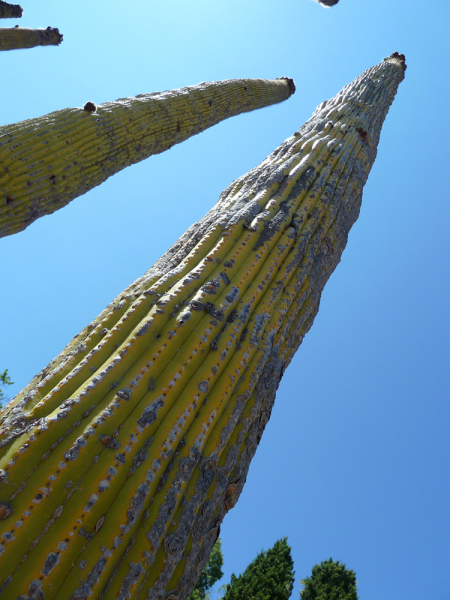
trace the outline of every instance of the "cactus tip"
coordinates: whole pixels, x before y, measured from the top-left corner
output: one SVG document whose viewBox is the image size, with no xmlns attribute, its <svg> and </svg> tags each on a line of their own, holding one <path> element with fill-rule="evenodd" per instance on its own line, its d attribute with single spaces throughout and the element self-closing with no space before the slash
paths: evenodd
<svg viewBox="0 0 450 600">
<path fill-rule="evenodd" d="M 53 45 L 60 45 L 63 40 L 63 36 L 60 32 L 58 28 L 53 28 L 49 26 L 48 26 L 46 30 L 49 34 L 50 35 L 52 33 L 56 40 L 56 43 Z"/>
<path fill-rule="evenodd" d="M 315 1 L 327 8 L 329 8 L 335 5 L 340 1 L 338 0 L 317 0 Z"/>
<path fill-rule="evenodd" d="M 403 72 L 405 72 L 407 68 L 407 66 L 405 60 L 405 55 L 397 52 L 394 52 L 394 53 L 387 57 L 383 59 L 384 61 L 395 62 L 400 64 L 403 68 Z"/>
<path fill-rule="evenodd" d="M 293 95 L 295 93 L 296 89 L 295 83 L 293 79 L 288 77 L 281 77 L 276 79 L 281 80 L 285 80 L 288 84 L 289 92 L 289 96 Z"/>
</svg>

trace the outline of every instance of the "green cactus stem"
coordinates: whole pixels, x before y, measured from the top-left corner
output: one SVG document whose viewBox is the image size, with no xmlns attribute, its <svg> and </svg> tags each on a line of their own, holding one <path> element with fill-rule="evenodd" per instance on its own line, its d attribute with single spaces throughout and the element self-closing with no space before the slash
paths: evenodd
<svg viewBox="0 0 450 600">
<path fill-rule="evenodd" d="M 186 599 L 204 567 L 223 518 L 239 499 L 250 463 L 268 421 L 280 379 L 315 318 L 324 285 L 339 262 L 351 227 L 359 215 L 362 191 L 376 155 L 381 128 L 405 71 L 404 55 L 394 54 L 364 73 L 330 100 L 321 104 L 306 123 L 254 169 L 231 184 L 204 218 L 192 225 L 156 264 L 122 293 L 0 413 L 0 567 L 2 592 L 10 600 L 127 599 Z"/>
<path fill-rule="evenodd" d="M 227 118 L 287 100 L 295 90 L 294 82 L 286 77 L 274 80 L 254 79 L 241 79 L 201 84 L 176 90 L 141 95 L 98 105 L 88 101 L 83 108 L 71 108 L 54 112 L 43 117 L 0 127 L 0 237 L 21 231 L 39 217 L 52 213 L 99 184 L 115 173 L 154 154 L 160 153 Z"/>
<path fill-rule="evenodd" d="M 0 0 L 0 18 L 21 18 L 23 13 L 23 9 L 20 5 L 12 4 Z"/>
<path fill-rule="evenodd" d="M 0 51 L 31 48 L 38 46 L 48 46 L 50 45 L 57 46 L 63 41 L 63 37 L 57 28 L 35 29 L 14 27 L 16 28 L 0 28 Z"/>
</svg>

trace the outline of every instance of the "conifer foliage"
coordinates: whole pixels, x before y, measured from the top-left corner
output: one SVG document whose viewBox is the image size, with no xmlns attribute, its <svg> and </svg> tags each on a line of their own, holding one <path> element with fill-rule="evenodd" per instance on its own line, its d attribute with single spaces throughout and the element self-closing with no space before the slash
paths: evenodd
<svg viewBox="0 0 450 600">
<path fill-rule="evenodd" d="M 233 574 L 231 578 L 231 583 L 225 586 L 226 592 L 222 600 L 287 600 L 290 596 L 293 588 L 294 580 L 293 560 L 291 554 L 291 549 L 287 542 L 287 537 L 277 541 L 272 548 L 266 552 L 262 551 L 246 569 L 243 574 L 237 577 Z"/>
<path fill-rule="evenodd" d="M 208 591 L 223 575 L 222 567 L 223 563 L 223 557 L 221 549 L 221 541 L 219 537 L 215 543 L 208 560 L 208 562 L 199 579 L 196 586 L 188 600 L 206 600 L 210 597 Z"/>
<path fill-rule="evenodd" d="M 311 576 L 302 581 L 304 588 L 300 594 L 300 600 L 358 600 L 356 584 L 356 575 L 354 571 L 346 568 L 344 564 L 340 564 L 339 561 L 333 561 L 331 557 L 329 560 L 321 562 L 320 565 L 314 565 Z"/>
<path fill-rule="evenodd" d="M 0 372 L 0 408 L 2 408 L 3 402 L 4 400 L 8 400 L 5 396 L 4 392 L 2 388 L 2 387 L 7 385 L 11 385 L 14 383 L 10 378 L 8 374 L 8 370 L 7 369 L 2 372 L 4 373 Z"/>
</svg>

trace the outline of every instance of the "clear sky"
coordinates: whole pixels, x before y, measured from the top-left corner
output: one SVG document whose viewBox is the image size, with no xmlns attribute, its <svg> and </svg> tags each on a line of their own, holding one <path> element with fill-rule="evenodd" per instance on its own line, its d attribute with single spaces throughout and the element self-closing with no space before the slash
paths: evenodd
<svg viewBox="0 0 450 600">
<path fill-rule="evenodd" d="M 78 0 L 74 2 L 23 0 L 24 19 L 0 22 L 0 26 L 59 27 L 65 38 L 61 46 L 1 53 L 1 123 L 5 124 L 43 115 L 57 109 L 215 80 L 239 77 L 293 77 L 298 91 L 288 102 L 228 120 L 178 146 L 127 169 L 51 216 L 40 219 L 22 233 L 0 240 L 1 324 L 0 369 L 8 368 L 15 385 L 7 391 L 12 397 L 129 283 L 145 272 L 191 223 L 204 215 L 231 181 L 255 166 L 309 117 L 317 105 L 333 95 L 367 68 L 396 51 L 406 54 L 407 73 L 384 125 L 376 161 L 365 188 L 361 216 L 352 231 L 342 260 L 326 287 L 317 319 L 282 380 L 272 416 L 253 461 L 241 499 L 224 520 L 221 533 L 226 575 L 241 573 L 260 550 L 269 548 L 280 537 L 289 536 L 297 577 L 292 598 L 299 598 L 300 582 L 316 563 L 331 557 L 356 570 L 361 600 L 450 600 L 449 286 L 449 47 L 450 3 L 446 0 L 344 0 L 328 11 L 310 0 L 190 0 Z"/>
</svg>

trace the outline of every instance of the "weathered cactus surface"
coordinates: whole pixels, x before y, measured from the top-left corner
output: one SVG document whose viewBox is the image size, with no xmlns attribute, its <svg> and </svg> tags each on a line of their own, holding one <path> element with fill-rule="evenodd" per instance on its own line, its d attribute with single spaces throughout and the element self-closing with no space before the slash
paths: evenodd
<svg viewBox="0 0 450 600">
<path fill-rule="evenodd" d="M 226 512 L 235 505 L 245 481 L 248 467 L 270 415 L 276 391 L 283 372 L 315 318 L 323 286 L 340 259 L 350 228 L 359 214 L 363 186 L 375 158 L 380 129 L 405 72 L 404 56 L 395 54 L 365 72 L 330 101 L 321 104 L 310 119 L 257 167 L 231 184 L 205 218 L 193 225 L 145 275 L 133 283 L 8 405 L 2 415 L 0 434 L 1 469 L 0 510 L 2 528 L 0 570 L 7 599 L 80 599 L 85 598 L 186 599 L 205 564 Z"/>
<path fill-rule="evenodd" d="M 160 153 L 227 118 L 287 100 L 295 90 L 294 82 L 287 77 L 274 80 L 243 79 L 206 83 L 173 91 L 140 95 L 133 98 L 126 98 L 96 106 L 93 102 L 87 102 L 83 109 L 73 108 L 57 111 L 39 118 L 0 127 L 0 237 L 21 231 L 38 218 L 59 209 L 121 170 L 154 154 Z"/>
<path fill-rule="evenodd" d="M 63 37 L 57 28 L 48 27 L 45 29 L 16 28 L 0 28 L 0 51 L 31 48 L 38 46 L 58 45 L 63 41 Z"/>
<path fill-rule="evenodd" d="M 21 18 L 23 14 L 23 10 L 20 5 L 12 4 L 0 0 L 0 18 Z"/>
</svg>

